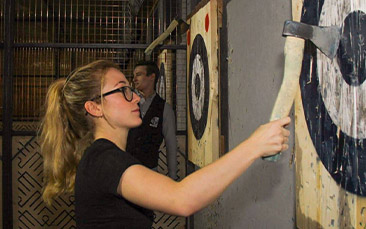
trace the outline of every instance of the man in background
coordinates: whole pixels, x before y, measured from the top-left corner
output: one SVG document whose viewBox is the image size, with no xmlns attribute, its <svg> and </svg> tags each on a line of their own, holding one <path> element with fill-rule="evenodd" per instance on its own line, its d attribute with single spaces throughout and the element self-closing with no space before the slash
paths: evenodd
<svg viewBox="0 0 366 229">
<path fill-rule="evenodd" d="M 156 64 L 150 61 L 139 61 L 135 67 L 133 72 L 134 76 L 133 80 L 134 84 L 140 95 L 141 99 L 139 104 L 140 108 L 140 113 L 142 120 L 142 124 L 138 127 L 130 130 L 129 133 L 127 143 L 127 151 L 140 160 L 142 164 L 157 171 L 159 154 L 159 149 L 162 143 L 163 139 L 165 140 L 167 157 L 168 170 L 168 174 L 171 178 L 176 180 L 177 176 L 177 147 L 175 121 L 175 116 L 171 105 L 165 102 L 156 92 L 156 84 L 160 76 L 160 72 Z"/>
</svg>

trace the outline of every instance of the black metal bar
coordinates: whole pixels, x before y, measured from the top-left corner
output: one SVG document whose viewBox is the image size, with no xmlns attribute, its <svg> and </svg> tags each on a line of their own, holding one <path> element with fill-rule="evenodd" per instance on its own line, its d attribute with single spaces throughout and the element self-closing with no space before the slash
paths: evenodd
<svg viewBox="0 0 366 229">
<path fill-rule="evenodd" d="M 220 116 L 221 121 L 220 125 L 221 127 L 220 134 L 224 137 L 224 141 L 220 143 L 224 144 L 224 147 L 220 148 L 225 151 L 219 153 L 223 154 L 229 151 L 229 127 L 228 121 L 229 117 L 228 113 L 229 109 L 228 100 L 228 62 L 226 59 L 226 53 L 228 53 L 228 36 L 227 21 L 227 17 L 226 6 L 224 6 L 223 9 L 222 23 L 222 27 L 219 31 L 220 43 L 220 56 L 219 54 L 220 60 L 220 89 Z M 226 4 L 224 1 L 222 4 Z"/>
<path fill-rule="evenodd" d="M 13 57 L 14 30 L 15 26 L 14 20 L 15 16 L 15 1 L 11 0 L 5 0 L 4 3 L 4 42 L 3 71 L 3 113 L 2 117 L 3 125 L 2 142 L 3 162 L 2 175 L 3 213 L 3 229 L 13 228 L 13 209 L 12 180 L 12 132 L 12 93 Z"/>
<path fill-rule="evenodd" d="M 186 136 L 187 135 L 187 131 L 185 130 L 181 131 L 183 130 L 177 130 L 176 133 L 177 137 L 179 135 L 185 135 Z"/>
<path fill-rule="evenodd" d="M 99 43 L 15 43 L 14 46 L 16 48 L 23 48 L 21 47 L 30 48 L 71 48 L 92 49 L 99 49 L 97 48 L 106 49 L 145 49 L 150 45 L 148 44 L 111 44 L 105 43 L 107 44 Z M 157 47 L 160 49 L 170 49 L 172 50 L 177 49 L 181 49 L 185 50 L 186 49 L 186 45 L 162 45 Z"/>
<path fill-rule="evenodd" d="M 12 136 L 35 136 L 37 135 L 37 131 L 13 131 L 12 134 Z"/>
<path fill-rule="evenodd" d="M 16 23 L 17 22 L 21 21 L 32 22 L 45 22 L 54 20 L 58 20 L 58 17 L 51 14 L 53 13 L 52 10 L 49 14 L 48 18 L 44 17 L 42 17 L 39 15 L 28 17 L 27 15 L 21 18 L 15 18 Z M 91 22 L 85 21 L 81 18 L 68 18 L 67 20 L 68 23 L 81 24 L 90 25 L 94 25 L 95 23 L 99 23 L 99 21 L 89 21 Z M 116 19 L 116 16 L 115 18 L 109 17 L 106 22 L 112 22 L 112 19 Z M 98 18 L 100 17 L 96 16 L 97 19 L 100 19 Z M 46 5 L 46 3 L 42 3 L 45 5 Z"/>
<path fill-rule="evenodd" d="M 38 75 L 36 75 L 40 77 L 54 79 L 55 75 L 44 75 L 40 74 Z M 20 78 L 29 77 L 29 75 L 13 75 L 13 78 Z M 31 87 L 36 87 L 38 86 L 34 86 L 34 85 Z"/>
<path fill-rule="evenodd" d="M 177 128 L 177 96 L 177 66 L 176 68 L 177 62 L 176 60 L 177 54 L 178 53 L 174 52 L 174 56 L 175 56 L 174 60 L 171 61 L 173 61 L 172 65 L 175 66 L 175 74 L 172 74 L 172 87 L 174 90 L 172 98 L 172 107 L 175 114 L 175 118 L 176 128 Z"/>
<path fill-rule="evenodd" d="M 159 49 L 165 49 L 176 50 L 180 49 L 181 50 L 186 50 L 186 46 L 185 44 L 183 45 L 166 45 L 158 46 Z"/>
<path fill-rule="evenodd" d="M 12 131 L 11 134 L 11 136 L 35 136 L 37 135 L 37 131 Z M 0 131 L 0 135 L 3 135 L 4 133 L 4 131 Z"/>
<path fill-rule="evenodd" d="M 60 50 L 58 49 L 56 49 L 54 55 L 55 61 L 54 59 L 55 67 L 55 73 L 56 79 L 59 79 L 60 77 L 60 59 Z M 61 38 L 60 36 L 61 32 L 61 25 L 60 18 L 58 17 L 54 17 L 56 18 L 55 23 L 57 23 L 57 30 L 55 30 L 54 39 L 55 42 L 58 43 L 60 42 Z M 60 11 L 60 8 L 59 9 Z"/>
<path fill-rule="evenodd" d="M 21 47 L 28 48 L 84 48 L 86 49 L 99 48 L 124 49 L 145 49 L 150 45 L 148 44 L 113 44 L 91 43 L 82 43 L 84 44 L 78 43 L 15 43 L 12 47 L 19 48 L 23 48 Z M 162 45 L 157 47 L 158 49 L 179 50 L 186 50 L 186 45 Z M 0 43 L 0 48 L 4 48 L 4 43 Z"/>
<path fill-rule="evenodd" d="M 55 73 L 56 79 L 59 79 L 61 77 L 60 74 L 60 51 L 58 48 L 55 52 Z"/>
</svg>

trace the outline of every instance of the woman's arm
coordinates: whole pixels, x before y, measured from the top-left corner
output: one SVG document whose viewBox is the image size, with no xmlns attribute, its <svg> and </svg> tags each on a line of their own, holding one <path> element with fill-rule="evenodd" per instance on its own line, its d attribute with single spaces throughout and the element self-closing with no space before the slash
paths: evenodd
<svg viewBox="0 0 366 229">
<path fill-rule="evenodd" d="M 143 207 L 168 213 L 168 214 L 188 216 L 208 205 L 213 201 L 237 178 L 259 157 L 272 155 L 288 148 L 287 144 L 289 133 L 283 126 L 289 124 L 290 118 L 286 118 L 271 122 L 258 128 L 249 139 L 243 142 L 231 151 L 211 164 L 204 167 L 188 176 L 178 183 L 169 178 L 140 165 L 134 165 L 127 169 L 122 176 L 118 188 L 118 192 L 127 199 L 132 202 Z"/>
</svg>

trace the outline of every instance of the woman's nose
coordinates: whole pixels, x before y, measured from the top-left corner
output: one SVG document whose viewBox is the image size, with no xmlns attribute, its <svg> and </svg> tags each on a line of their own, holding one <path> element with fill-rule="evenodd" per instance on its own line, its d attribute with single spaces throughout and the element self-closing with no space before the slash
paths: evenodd
<svg viewBox="0 0 366 229">
<path fill-rule="evenodd" d="M 140 97 L 136 92 L 133 92 L 133 101 L 137 103 L 139 102 L 141 98 Z"/>
</svg>

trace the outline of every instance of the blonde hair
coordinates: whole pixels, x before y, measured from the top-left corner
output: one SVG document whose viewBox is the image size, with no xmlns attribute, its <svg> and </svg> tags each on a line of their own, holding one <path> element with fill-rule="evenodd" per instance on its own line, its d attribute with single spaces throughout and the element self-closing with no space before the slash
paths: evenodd
<svg viewBox="0 0 366 229">
<path fill-rule="evenodd" d="M 50 85 L 46 98 L 45 107 L 45 113 L 41 123 L 40 130 L 41 151 L 44 158 L 44 180 L 45 186 L 43 192 L 43 199 L 46 203 L 51 204 L 53 198 L 62 193 L 73 192 L 74 188 L 76 171 L 79 162 L 86 147 L 90 145 L 93 140 L 94 122 L 89 114 L 88 116 L 84 107 L 85 102 L 90 100 L 97 95 L 101 94 L 105 75 L 109 69 L 114 68 L 119 70 L 118 66 L 112 62 L 104 60 L 99 60 L 78 68 L 69 75 L 67 79 L 64 78 L 57 80 Z"/>
</svg>

